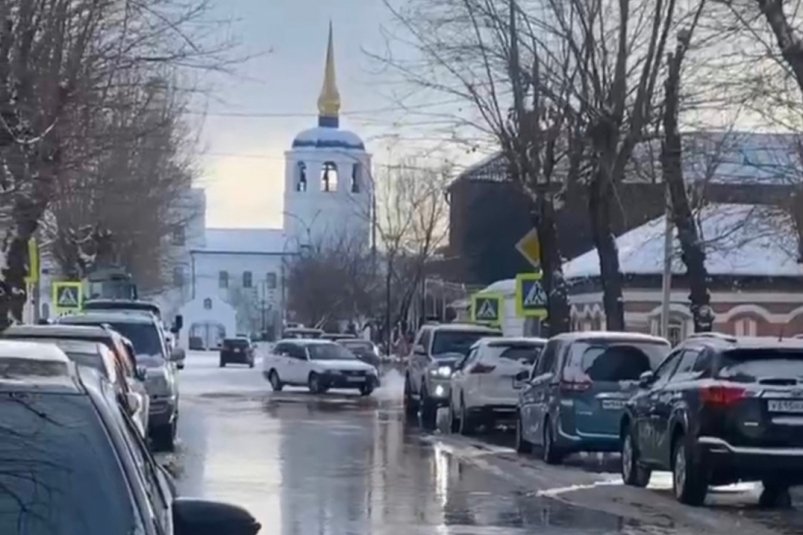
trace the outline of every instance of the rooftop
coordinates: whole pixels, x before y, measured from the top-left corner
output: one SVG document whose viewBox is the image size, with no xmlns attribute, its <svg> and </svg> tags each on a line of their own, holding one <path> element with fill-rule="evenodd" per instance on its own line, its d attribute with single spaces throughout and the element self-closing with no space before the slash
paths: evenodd
<svg viewBox="0 0 803 535">
<path fill-rule="evenodd" d="M 803 264 L 798 262 L 797 236 L 789 216 L 781 210 L 769 207 L 737 204 L 709 204 L 696 215 L 706 251 L 706 267 L 710 275 L 731 276 L 780 277 L 803 277 Z M 665 216 L 662 216 L 622 235 L 616 241 L 622 273 L 629 275 L 654 275 L 663 273 Z M 599 276 L 599 258 L 596 250 L 592 250 L 564 264 L 564 276 L 568 279 L 575 279 Z M 679 275 L 685 273 L 685 266 L 681 261 L 679 243 L 675 237 L 672 266 L 672 273 Z"/>
<path fill-rule="evenodd" d="M 668 341 L 663 338 L 640 333 L 628 332 L 604 331 L 578 331 L 574 332 L 564 333 L 555 336 L 558 338 L 570 341 L 575 341 L 591 339 L 598 340 L 611 340 L 656 343 L 668 345 Z"/>
<path fill-rule="evenodd" d="M 284 234 L 282 229 L 262 228 L 207 228 L 205 232 L 205 246 L 196 252 L 219 253 L 238 253 L 271 254 L 282 253 L 285 246 Z"/>
</svg>

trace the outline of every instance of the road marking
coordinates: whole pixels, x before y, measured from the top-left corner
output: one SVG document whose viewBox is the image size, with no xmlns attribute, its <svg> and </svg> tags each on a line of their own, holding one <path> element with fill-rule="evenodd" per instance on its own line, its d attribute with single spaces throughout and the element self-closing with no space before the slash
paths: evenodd
<svg viewBox="0 0 803 535">
<path fill-rule="evenodd" d="M 541 490 L 535 492 L 535 496 L 542 497 L 555 497 L 564 494 L 577 491 L 588 490 L 604 486 L 620 486 L 624 483 L 620 480 L 610 479 L 587 484 L 580 484 L 550 489 Z"/>
</svg>

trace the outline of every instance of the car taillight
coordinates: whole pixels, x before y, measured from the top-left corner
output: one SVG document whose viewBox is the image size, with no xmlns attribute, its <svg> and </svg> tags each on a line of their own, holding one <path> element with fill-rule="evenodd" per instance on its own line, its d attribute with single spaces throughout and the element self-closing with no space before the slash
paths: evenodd
<svg viewBox="0 0 803 535">
<path fill-rule="evenodd" d="M 574 381 L 562 380 L 559 385 L 560 389 L 565 392 L 582 392 L 588 390 L 591 386 L 591 381 Z"/>
<path fill-rule="evenodd" d="M 745 398 L 745 389 L 739 387 L 719 385 L 715 385 L 702 388 L 700 393 L 703 404 L 723 407 L 732 405 Z"/>
<path fill-rule="evenodd" d="M 495 369 L 495 366 L 486 365 L 486 364 L 479 363 L 471 369 L 471 374 L 480 374 L 489 373 Z"/>
</svg>

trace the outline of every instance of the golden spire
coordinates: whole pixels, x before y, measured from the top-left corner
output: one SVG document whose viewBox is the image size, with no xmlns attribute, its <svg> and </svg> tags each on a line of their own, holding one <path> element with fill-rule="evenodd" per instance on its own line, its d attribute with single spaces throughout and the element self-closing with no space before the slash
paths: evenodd
<svg viewBox="0 0 803 535">
<path fill-rule="evenodd" d="M 319 122 L 321 126 L 337 126 L 338 119 L 341 102 L 339 93 L 337 88 L 335 67 L 332 24 L 330 19 L 324 79 L 320 96 L 318 100 L 319 116 Z"/>
</svg>

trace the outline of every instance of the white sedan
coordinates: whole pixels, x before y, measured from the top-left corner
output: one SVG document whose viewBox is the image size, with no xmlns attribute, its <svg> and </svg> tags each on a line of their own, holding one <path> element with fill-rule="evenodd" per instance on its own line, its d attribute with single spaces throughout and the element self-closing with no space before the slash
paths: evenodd
<svg viewBox="0 0 803 535">
<path fill-rule="evenodd" d="M 518 404 L 518 391 L 526 380 L 547 340 L 539 338 L 500 338 L 483 338 L 473 345 L 465 358 L 458 362 L 451 377 L 449 409 L 451 431 L 466 434 L 473 432 L 481 424 L 491 429 L 499 420 L 514 420 Z"/>
<path fill-rule="evenodd" d="M 375 367 L 359 360 L 354 354 L 337 343 L 319 339 L 286 339 L 276 343 L 270 352 L 263 357 L 263 376 L 269 380 L 274 391 L 280 391 L 285 385 L 296 386 L 307 386 L 312 393 L 322 393 L 331 388 L 356 389 L 364 396 L 370 395 L 379 384 L 378 372 Z"/>
</svg>

